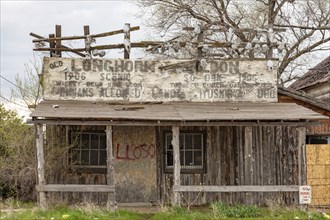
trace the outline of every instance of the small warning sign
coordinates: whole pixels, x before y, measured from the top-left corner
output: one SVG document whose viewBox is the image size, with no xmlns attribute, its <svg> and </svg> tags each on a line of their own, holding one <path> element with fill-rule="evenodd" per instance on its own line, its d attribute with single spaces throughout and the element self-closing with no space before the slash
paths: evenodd
<svg viewBox="0 0 330 220">
<path fill-rule="evenodd" d="M 311 202 L 312 193 L 311 192 L 311 186 L 300 186 L 299 189 L 299 204 L 310 204 Z"/>
</svg>

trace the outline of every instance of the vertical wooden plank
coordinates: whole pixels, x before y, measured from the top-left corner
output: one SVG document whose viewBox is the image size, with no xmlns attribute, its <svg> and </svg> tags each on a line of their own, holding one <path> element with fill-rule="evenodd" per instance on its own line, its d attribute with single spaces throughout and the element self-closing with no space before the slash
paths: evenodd
<svg viewBox="0 0 330 220">
<path fill-rule="evenodd" d="M 45 179 L 45 172 L 44 147 L 44 142 L 43 129 L 43 125 L 41 124 L 37 124 L 36 127 L 36 138 L 37 158 L 37 169 L 38 181 L 38 185 L 40 185 L 41 186 L 46 184 Z M 45 192 L 41 191 L 39 193 L 39 204 L 40 208 L 45 209 L 47 206 L 46 200 L 46 196 Z"/>
<path fill-rule="evenodd" d="M 299 185 L 306 185 L 307 183 L 307 178 L 306 153 L 306 138 L 305 140 L 306 134 L 306 127 L 301 127 L 299 128 L 298 143 L 298 157 L 299 175 Z"/>
<path fill-rule="evenodd" d="M 244 162 L 243 139 L 244 135 L 243 134 L 243 127 L 239 126 L 238 128 L 239 136 L 238 134 L 239 140 L 238 138 L 239 149 L 238 147 L 239 155 L 239 178 L 240 180 L 239 185 L 243 185 L 245 184 L 244 175 Z M 240 193 L 239 192 L 240 196 L 239 198 L 241 203 L 245 202 L 244 201 L 245 194 L 244 193 Z"/>
<path fill-rule="evenodd" d="M 258 169 L 259 182 L 258 180 L 259 185 L 263 185 L 263 152 L 263 147 L 262 128 L 263 127 L 259 126 L 257 128 L 257 141 L 259 146 L 258 150 L 259 148 L 258 158 L 259 156 L 259 171 Z M 260 203 L 264 203 L 264 195 L 261 191 L 261 193 L 259 193 L 260 197 Z"/>
<path fill-rule="evenodd" d="M 50 40 L 49 43 L 49 47 L 51 48 L 55 48 L 55 41 L 54 40 Z M 54 52 L 56 51 L 52 50 L 50 52 L 50 57 L 54 57 L 56 53 Z M 51 39 L 55 37 L 55 34 L 49 34 L 49 39 Z"/>
<path fill-rule="evenodd" d="M 55 28 L 55 36 L 56 38 L 60 38 L 61 36 L 61 25 L 56 25 Z M 61 40 L 58 39 L 54 42 L 56 42 L 56 48 L 61 48 Z M 60 57 L 62 56 L 62 52 L 60 51 L 56 51 L 56 55 Z"/>
<path fill-rule="evenodd" d="M 130 57 L 130 49 L 129 47 L 131 46 L 127 47 L 128 44 L 129 46 L 130 44 L 130 25 L 129 23 L 125 23 L 124 28 L 125 32 L 124 30 L 124 45 L 127 45 L 125 46 L 124 49 L 124 59 L 129 59 Z"/>
<path fill-rule="evenodd" d="M 156 132 L 156 148 L 155 146 L 156 155 L 157 177 L 157 200 L 163 204 L 164 204 L 164 195 L 161 185 L 162 187 L 164 183 L 163 178 L 164 171 L 163 168 L 164 167 L 163 164 L 165 164 L 164 158 L 164 154 L 165 148 L 163 144 L 161 144 L 165 142 L 162 139 L 162 133 L 161 128 L 162 127 L 159 126 L 155 127 Z"/>
<path fill-rule="evenodd" d="M 88 55 L 89 56 L 91 56 L 91 52 L 90 47 L 91 41 L 90 43 L 88 39 L 87 38 L 89 34 L 90 36 L 90 30 L 89 25 L 86 25 L 82 28 L 84 28 L 85 42 L 85 48 Z"/>
<path fill-rule="evenodd" d="M 253 170 L 252 155 L 252 127 L 248 126 L 246 127 L 245 128 L 245 135 L 244 148 L 245 162 L 244 173 L 245 185 L 252 185 Z M 245 199 L 247 203 L 251 203 L 252 198 L 253 198 L 251 193 L 246 193 L 246 195 Z"/>
<path fill-rule="evenodd" d="M 112 138 L 112 126 L 107 126 L 106 129 L 106 140 L 107 146 L 106 150 L 107 156 L 107 185 L 113 186 L 114 184 L 114 176 L 115 178 L 114 168 L 115 164 L 114 163 L 113 149 Z M 111 193 L 108 193 L 108 197 L 106 207 L 107 205 L 107 209 L 112 210 L 116 209 L 115 194 L 115 192 Z"/>
<path fill-rule="evenodd" d="M 177 126 L 173 126 L 172 129 L 172 141 L 171 143 L 173 147 L 173 164 L 174 170 L 173 168 L 174 182 L 174 186 L 176 186 L 180 185 L 180 171 L 181 167 L 180 162 L 179 135 L 179 127 Z M 173 192 L 173 205 L 180 206 L 180 193 L 178 192 Z"/>
<path fill-rule="evenodd" d="M 202 28 L 199 34 L 198 32 L 197 39 L 197 44 L 198 42 L 197 49 L 197 60 L 198 58 L 196 65 L 196 69 L 199 71 L 203 70 L 202 69 L 201 62 L 200 64 L 202 57 L 203 59 L 203 53 L 202 48 L 203 50 L 204 35 L 204 31 Z"/>
<path fill-rule="evenodd" d="M 301 139 L 300 137 L 301 143 L 301 151 L 299 156 L 301 161 L 300 160 L 301 165 L 300 170 L 301 174 L 300 179 L 301 177 L 301 185 L 306 185 L 307 183 L 307 169 L 306 152 L 306 138 L 305 140 L 306 134 L 306 127 L 301 127 L 300 129 L 300 133 Z"/>
</svg>

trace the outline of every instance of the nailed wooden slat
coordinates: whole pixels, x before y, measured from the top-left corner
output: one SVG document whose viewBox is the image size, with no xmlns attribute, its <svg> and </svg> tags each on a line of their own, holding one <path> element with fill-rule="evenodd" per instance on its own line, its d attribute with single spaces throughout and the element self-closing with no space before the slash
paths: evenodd
<svg viewBox="0 0 330 220">
<path fill-rule="evenodd" d="M 32 41 L 33 43 L 37 42 L 53 40 L 74 40 L 83 39 L 86 37 L 84 36 L 70 36 L 66 37 L 54 37 L 44 38 L 36 39 Z M 93 38 L 98 38 L 103 37 L 110 36 L 123 33 L 125 32 L 121 29 L 122 30 L 117 30 L 103 33 L 92 35 L 90 36 Z M 139 26 L 135 26 L 130 28 L 130 31 L 135 31 L 140 29 L 140 27 Z"/>
<path fill-rule="evenodd" d="M 297 185 L 269 185 L 265 186 L 255 185 L 233 186 L 210 186 L 212 185 L 205 186 L 207 185 L 201 186 L 191 186 L 177 185 L 173 185 L 173 190 L 177 192 L 295 192 L 299 191 L 299 186 Z"/>
<path fill-rule="evenodd" d="M 46 185 L 37 185 L 36 187 L 37 191 L 42 192 L 115 192 L 115 188 L 114 186 L 106 185 L 88 185 L 68 184 L 48 184 Z"/>
<path fill-rule="evenodd" d="M 31 31 L 30 36 L 36 37 L 34 38 L 42 39 L 43 37 L 34 33 L 33 34 Z M 85 57 L 85 54 L 78 52 L 74 51 L 76 52 L 72 52 L 82 57 Z M 67 50 L 72 50 L 72 48 L 66 46 L 62 44 L 61 43 L 61 47 L 64 48 L 69 49 Z M 45 41 L 48 42 L 50 42 L 50 40 Z"/>
</svg>

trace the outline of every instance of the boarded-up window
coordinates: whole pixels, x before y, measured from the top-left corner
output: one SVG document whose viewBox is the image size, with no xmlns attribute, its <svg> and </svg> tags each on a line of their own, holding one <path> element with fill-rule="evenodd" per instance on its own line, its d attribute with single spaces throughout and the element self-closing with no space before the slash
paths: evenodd
<svg viewBox="0 0 330 220">
<path fill-rule="evenodd" d="M 71 147 L 70 152 L 71 157 L 70 158 L 70 165 L 77 168 L 81 167 L 100 168 L 106 168 L 106 133 L 84 132 L 72 132 L 71 134 L 70 143 Z"/>
<path fill-rule="evenodd" d="M 186 173 L 203 172 L 205 168 L 204 165 L 204 156 L 205 152 L 204 139 L 204 132 L 180 132 L 179 138 L 180 152 L 180 156 L 181 172 Z M 165 172 L 172 172 L 173 168 L 173 147 L 171 143 L 172 139 L 172 133 L 166 131 L 165 136 Z"/>
</svg>

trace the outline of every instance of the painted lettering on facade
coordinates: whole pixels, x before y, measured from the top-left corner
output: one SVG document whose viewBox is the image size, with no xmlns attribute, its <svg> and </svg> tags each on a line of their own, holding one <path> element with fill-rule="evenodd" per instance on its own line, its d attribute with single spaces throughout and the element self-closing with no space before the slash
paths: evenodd
<svg viewBox="0 0 330 220">
<path fill-rule="evenodd" d="M 116 159 L 121 160 L 136 160 L 148 158 L 152 158 L 155 156 L 156 152 L 155 145 L 153 144 L 142 144 L 134 146 L 130 145 L 123 146 L 118 143 L 116 146 L 115 157 Z"/>
<path fill-rule="evenodd" d="M 175 60 L 159 61 L 145 60 L 95 59 L 91 60 L 63 58 L 44 58 L 44 100 L 72 100 L 105 101 L 146 102 L 178 102 L 182 101 L 205 102 L 237 101 L 268 102 L 277 102 L 277 90 L 276 69 L 268 70 L 266 61 L 246 61 L 222 60 L 210 61 L 206 67 L 197 72 L 195 66 L 190 66 L 167 70 L 161 70 L 159 67 L 180 62 Z"/>
</svg>

